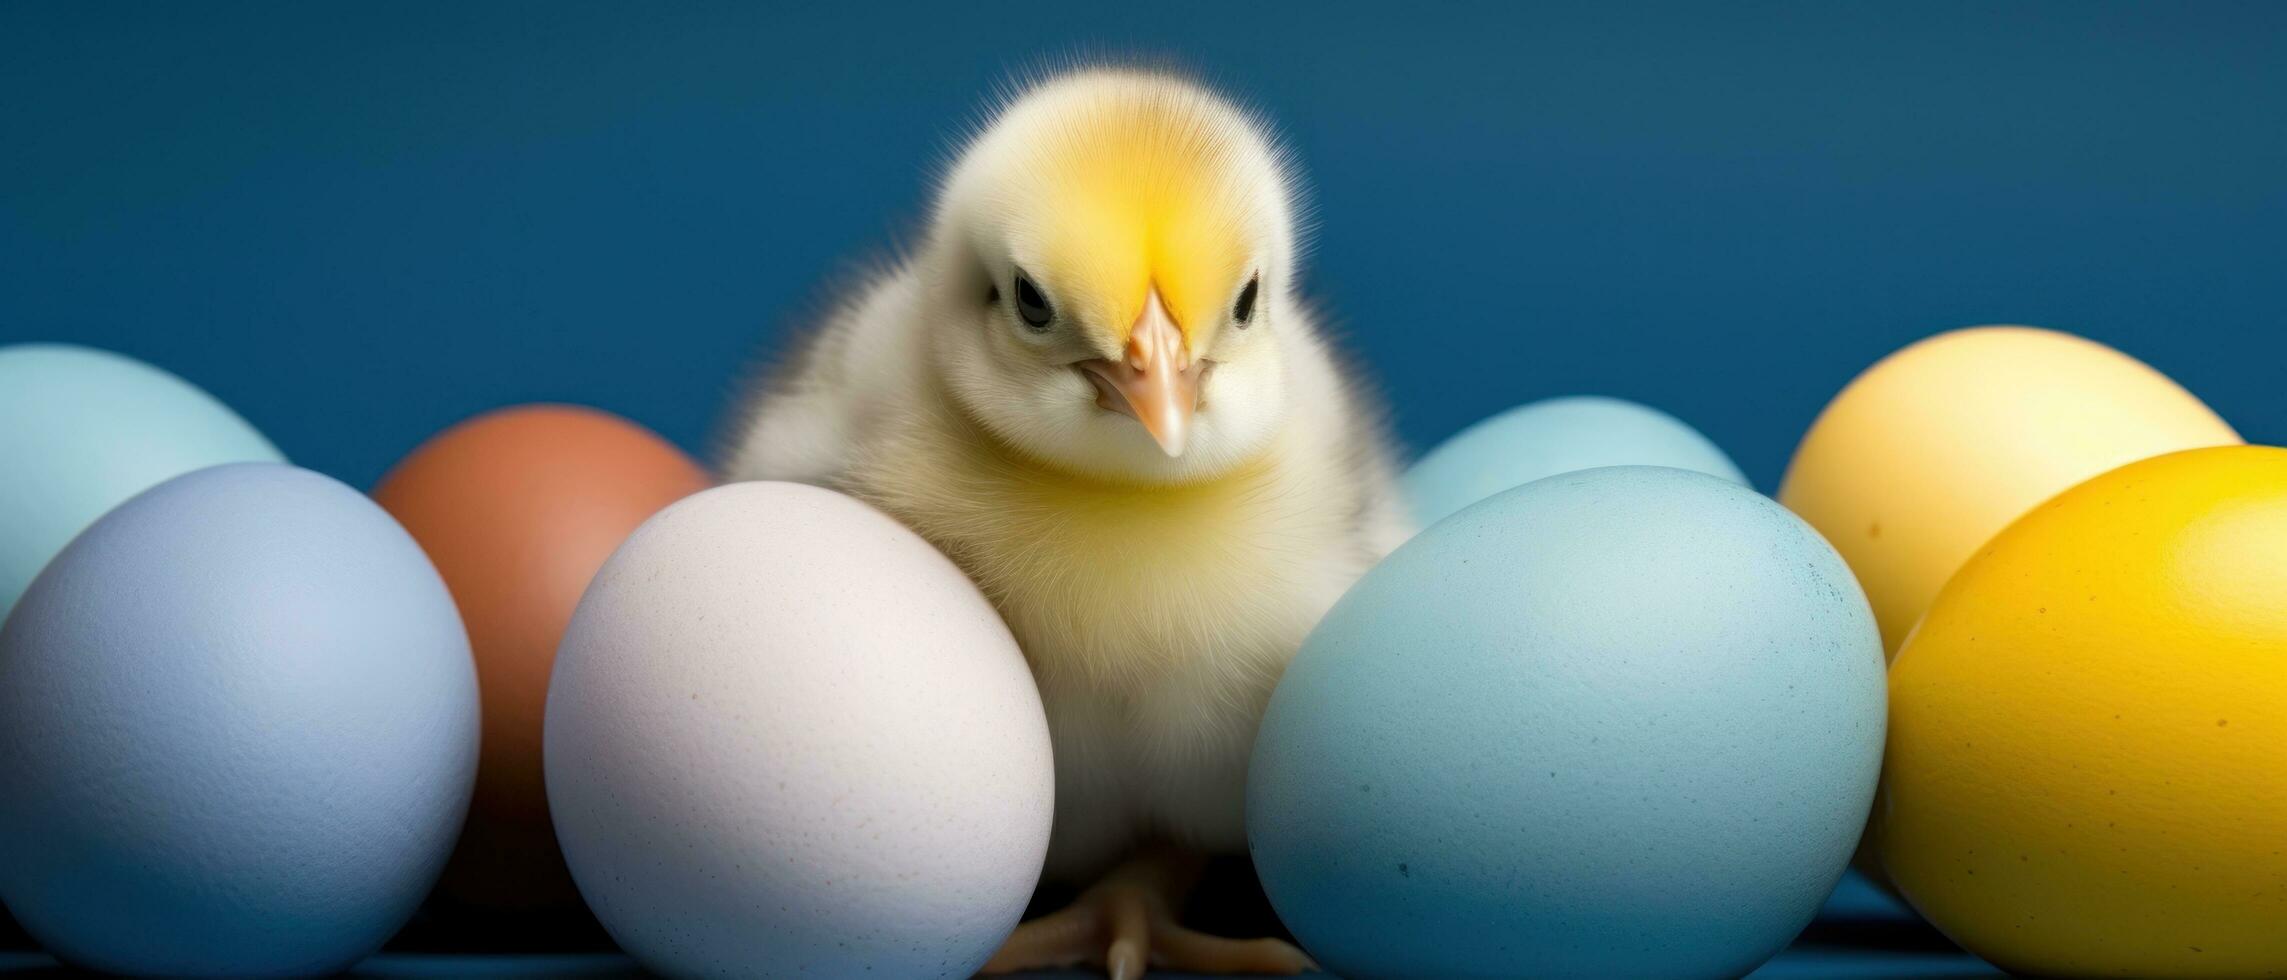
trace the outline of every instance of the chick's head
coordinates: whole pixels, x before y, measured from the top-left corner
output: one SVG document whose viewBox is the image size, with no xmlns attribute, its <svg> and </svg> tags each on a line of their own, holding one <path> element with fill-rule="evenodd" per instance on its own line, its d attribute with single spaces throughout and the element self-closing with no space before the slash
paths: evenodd
<svg viewBox="0 0 2287 980">
<path fill-rule="evenodd" d="M 1225 100 L 1187 80 L 1141 71 L 1094 70 L 1050 80 L 1015 97 L 961 155 L 941 189 L 932 236 L 931 300 L 942 321 L 933 332 L 933 367 L 960 408 L 1008 446 L 1048 465 L 1087 476 L 1151 484 L 1207 479 L 1247 464 L 1272 444 L 1288 410 L 1280 325 L 1290 306 L 1295 247 L 1290 189 L 1279 155 L 1254 120 Z"/>
</svg>

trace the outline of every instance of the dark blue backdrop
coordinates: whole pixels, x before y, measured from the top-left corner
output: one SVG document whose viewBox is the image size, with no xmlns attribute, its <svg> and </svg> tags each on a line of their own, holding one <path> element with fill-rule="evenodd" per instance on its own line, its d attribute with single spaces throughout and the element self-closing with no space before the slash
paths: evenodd
<svg viewBox="0 0 2287 980">
<path fill-rule="evenodd" d="M 1186 63 L 1273 112 L 1308 168 L 1320 221 L 1309 281 L 1391 392 L 1402 432 L 1417 449 L 1498 408 L 1551 393 L 1604 392 L 1663 405 L 1711 433 L 1768 490 L 1813 413 L 1855 371 L 1909 339 L 1951 326 L 2007 320 L 2067 328 L 2126 348 L 2182 381 L 2255 439 L 2286 439 L 2287 5 L 1612 5 L 1394 13 L 1393 6 L 1150 3 L 667 6 L 634 4 L 220 5 L 9 4 L 0 8 L 0 340 L 61 339 L 120 349 L 179 371 L 234 404 L 300 462 L 363 486 L 426 434 L 481 408 L 536 398 L 581 401 L 620 411 L 700 449 L 742 367 L 816 304 L 832 274 L 911 235 L 935 161 L 1008 71 L 1074 52 L 1146 52 Z"/>
</svg>

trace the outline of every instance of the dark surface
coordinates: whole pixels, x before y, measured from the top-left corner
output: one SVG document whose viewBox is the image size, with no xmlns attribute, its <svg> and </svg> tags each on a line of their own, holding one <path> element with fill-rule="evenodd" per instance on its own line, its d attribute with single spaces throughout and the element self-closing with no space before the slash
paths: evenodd
<svg viewBox="0 0 2287 980">
<path fill-rule="evenodd" d="M 356 977 L 389 978 L 443 977 L 530 978 L 565 977 L 632 978 L 649 976 L 624 956 L 599 954 L 552 956 L 458 956 L 427 954 L 388 954 L 368 960 L 350 975 Z M 1889 980 L 1919 980 L 1929 978 L 2006 976 L 1965 954 L 1902 952 L 1797 944 L 1750 976 L 1758 978 L 1885 978 Z M 72 976 L 38 954 L 0 954 L 0 975 L 31 977 L 47 975 Z M 1069 971 L 1026 975 L 1041 980 L 1101 980 L 1101 974 Z M 1191 975 L 1153 972 L 1151 976 L 1170 980 Z"/>
<path fill-rule="evenodd" d="M 0 4 L 0 340 L 58 339 L 116 348 L 180 372 L 237 406 L 296 460 L 362 487 L 424 437 L 482 408 L 539 398 L 581 401 L 630 415 L 697 449 L 745 366 L 813 306 L 836 298 L 830 277 L 911 237 L 937 161 L 1011 70 L 1088 52 L 1165 54 L 1258 103 L 1279 120 L 1314 188 L 1318 231 L 1307 282 L 1392 394 L 1402 432 L 1417 450 L 1498 409 L 1552 393 L 1605 393 L 1656 403 L 1704 429 L 1766 490 L 1815 413 L 1855 372 L 1906 341 L 1949 327 L 2005 320 L 2056 326 L 2119 345 L 2175 376 L 2258 441 L 2287 431 L 2278 366 L 2287 346 L 2279 272 L 2287 253 L 2287 5 L 2273 3 L 1555 4 L 865 4 L 87 4 L 61 0 Z"/>
<path fill-rule="evenodd" d="M 427 912 L 393 941 L 388 950 L 360 965 L 354 977 L 644 977 L 633 961 L 617 953 L 592 919 L 456 924 L 451 917 Z M 1846 877 L 1814 922 L 1790 948 L 1752 975 L 1767 978 L 1881 978 L 1990 977 L 2003 975 L 1952 945 L 1895 900 L 1854 875 Z M 1187 919 L 1232 935 L 1284 934 L 1243 862 L 1227 862 L 1212 870 L 1186 913 Z M 0 974 L 12 976 L 64 975 L 52 959 L 35 952 L 0 952 Z M 0 951 L 24 945 L 11 923 L 0 928 Z M 1034 911 L 1045 911 L 1067 898 L 1062 892 L 1044 891 Z M 1065 972 L 1036 975 L 1081 980 L 1089 974 Z"/>
</svg>

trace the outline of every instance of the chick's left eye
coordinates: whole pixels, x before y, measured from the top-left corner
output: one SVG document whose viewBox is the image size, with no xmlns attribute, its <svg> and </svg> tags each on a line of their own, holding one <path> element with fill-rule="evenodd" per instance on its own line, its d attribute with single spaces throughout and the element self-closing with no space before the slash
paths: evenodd
<svg viewBox="0 0 2287 980">
<path fill-rule="evenodd" d="M 1035 330 L 1045 329 L 1053 316 L 1053 311 L 1046 297 L 1028 277 L 1020 272 L 1014 278 L 1014 293 L 1019 314 L 1026 323 Z"/>
<path fill-rule="evenodd" d="M 1243 289 L 1234 306 L 1234 319 L 1242 328 L 1249 323 L 1254 313 L 1258 294 L 1259 276 L 1251 279 Z"/>
</svg>

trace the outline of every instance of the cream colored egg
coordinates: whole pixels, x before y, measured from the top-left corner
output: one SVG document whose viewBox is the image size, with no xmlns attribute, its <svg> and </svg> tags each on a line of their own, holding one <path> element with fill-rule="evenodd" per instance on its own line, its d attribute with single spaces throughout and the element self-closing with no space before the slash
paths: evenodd
<svg viewBox="0 0 2287 980">
<path fill-rule="evenodd" d="M 653 971 L 672 976 L 968 977 L 1011 931 L 1032 893 L 1045 857 L 1053 805 L 1053 770 L 1042 702 L 1015 641 L 982 594 L 951 562 L 910 531 L 861 502 L 826 490 L 786 483 L 740 483 L 704 491 L 669 507 L 639 527 L 598 572 L 572 618 L 555 661 L 545 716 L 545 788 L 563 851 L 580 891 L 614 938 Z"/>
<path fill-rule="evenodd" d="M 1857 574 L 1873 606 L 1887 650 L 1892 656 L 1948 578 L 1985 542 L 2020 515 L 2068 487 L 2127 463 L 2181 449 L 2240 444 L 2240 436 L 2195 396 L 2152 368 L 2109 347 L 2064 333 L 2028 327 L 1986 326 L 1939 334 L 1893 353 L 1853 380 L 1820 415 L 1797 450 L 1779 491 L 1779 500 L 1825 534 Z"/>
</svg>

